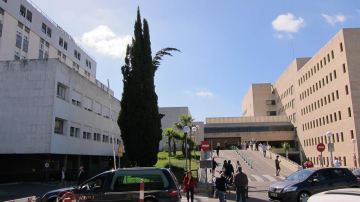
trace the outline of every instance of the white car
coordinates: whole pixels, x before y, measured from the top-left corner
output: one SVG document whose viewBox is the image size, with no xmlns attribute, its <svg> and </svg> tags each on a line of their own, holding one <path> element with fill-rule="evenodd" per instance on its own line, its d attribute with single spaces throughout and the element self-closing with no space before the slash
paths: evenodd
<svg viewBox="0 0 360 202">
<path fill-rule="evenodd" d="M 359 202 L 360 200 L 360 188 L 347 188 L 345 189 L 339 189 L 327 191 L 316 194 L 312 196 L 308 199 L 308 202 L 338 202 L 342 201 L 347 202 Z"/>
</svg>

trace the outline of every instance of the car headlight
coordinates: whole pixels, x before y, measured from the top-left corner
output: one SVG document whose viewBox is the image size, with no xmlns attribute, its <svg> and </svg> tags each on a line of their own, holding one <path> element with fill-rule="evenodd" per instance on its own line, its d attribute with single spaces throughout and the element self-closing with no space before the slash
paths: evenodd
<svg viewBox="0 0 360 202">
<path fill-rule="evenodd" d="M 297 187 L 295 186 L 291 186 L 284 188 L 283 192 L 287 192 L 296 191 L 297 189 Z"/>
</svg>

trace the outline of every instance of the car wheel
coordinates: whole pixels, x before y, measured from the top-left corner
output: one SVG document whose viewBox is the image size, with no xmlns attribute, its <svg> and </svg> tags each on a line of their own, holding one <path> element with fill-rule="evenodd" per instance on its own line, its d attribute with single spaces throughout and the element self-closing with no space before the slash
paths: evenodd
<svg viewBox="0 0 360 202">
<path fill-rule="evenodd" d="M 308 198 L 309 200 L 310 194 L 309 193 L 304 191 L 305 192 L 301 192 L 298 196 L 297 198 L 298 200 L 296 201 L 301 202 L 307 202 Z"/>
</svg>

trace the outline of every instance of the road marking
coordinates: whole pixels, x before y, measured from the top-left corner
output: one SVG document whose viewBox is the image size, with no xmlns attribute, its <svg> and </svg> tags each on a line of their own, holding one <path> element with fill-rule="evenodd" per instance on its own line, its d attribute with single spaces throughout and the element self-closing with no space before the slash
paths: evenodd
<svg viewBox="0 0 360 202">
<path fill-rule="evenodd" d="M 275 178 L 269 175 L 261 175 L 270 181 L 272 182 L 277 181 Z"/>
<path fill-rule="evenodd" d="M 256 175 L 250 175 L 256 179 L 256 181 L 260 182 L 264 182 L 264 180 L 260 177 Z"/>
</svg>

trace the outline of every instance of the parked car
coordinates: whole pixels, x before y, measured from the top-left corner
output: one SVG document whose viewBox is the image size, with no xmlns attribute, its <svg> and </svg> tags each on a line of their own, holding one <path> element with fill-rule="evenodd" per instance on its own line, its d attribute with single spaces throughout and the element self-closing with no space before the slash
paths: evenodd
<svg viewBox="0 0 360 202">
<path fill-rule="evenodd" d="M 356 169 L 353 171 L 353 173 L 357 178 L 357 179 L 360 184 L 360 168 Z"/>
<path fill-rule="evenodd" d="M 307 200 L 311 195 L 328 190 L 353 187 L 359 187 L 360 184 L 358 183 L 356 178 L 351 172 L 351 171 L 345 168 L 312 168 L 310 169 L 304 169 L 296 172 L 289 176 L 284 180 L 276 182 L 270 185 L 268 192 L 268 197 L 273 200 L 294 201 L 302 202 Z"/>
<path fill-rule="evenodd" d="M 71 193 L 78 199 L 82 201 L 138 201 L 140 193 L 140 181 L 143 180 L 145 189 L 144 197 L 144 201 L 149 202 L 177 202 L 181 200 L 181 194 L 178 183 L 174 175 L 170 170 L 163 168 L 129 168 L 125 169 L 107 171 L 89 179 L 78 186 L 55 190 L 48 192 L 41 197 L 41 202 L 51 202 L 56 201 L 58 197 L 62 197 L 62 195 Z"/>
<path fill-rule="evenodd" d="M 339 189 L 322 192 L 314 195 L 309 198 L 308 202 L 337 202 L 341 201 L 352 202 L 359 202 L 360 200 L 360 189 L 358 188 L 349 188 L 347 189 Z"/>
</svg>

